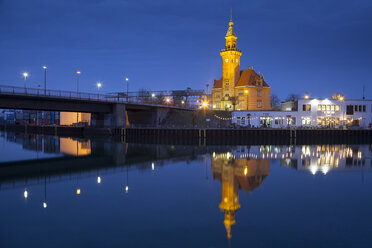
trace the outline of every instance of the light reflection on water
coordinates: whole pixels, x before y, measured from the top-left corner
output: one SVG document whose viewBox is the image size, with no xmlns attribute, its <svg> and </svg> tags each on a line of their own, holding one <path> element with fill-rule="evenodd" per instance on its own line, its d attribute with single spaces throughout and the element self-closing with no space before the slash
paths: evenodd
<svg viewBox="0 0 372 248">
<path fill-rule="evenodd" d="M 371 145 L 260 146 L 208 147 L 125 144 L 115 142 L 65 138 L 35 135 L 16 135 L 9 133 L 2 135 L 0 142 L 4 144 L 2 151 L 10 160 L 0 160 L 0 211 L 3 217 L 0 226 L 0 239 L 8 246 L 24 246 L 36 244 L 40 247 L 48 247 L 47 243 L 57 243 L 57 247 L 79 247 L 87 245 L 113 247 L 119 246 L 140 247 L 156 246 L 163 247 L 208 247 L 247 246 L 247 236 L 252 246 L 271 247 L 312 247 L 316 246 L 331 247 L 368 247 L 372 244 L 367 235 L 371 229 L 372 218 L 367 215 L 372 204 L 371 149 Z M 23 238 L 14 239 L 14 234 L 27 230 Z M 41 153 L 37 160 L 31 152 Z M 100 236 L 91 235 L 99 230 Z M 80 236 L 73 234 L 79 229 Z M 63 236 L 57 234 L 62 231 L 66 232 Z M 45 246 L 39 243 L 46 239 Z"/>
</svg>

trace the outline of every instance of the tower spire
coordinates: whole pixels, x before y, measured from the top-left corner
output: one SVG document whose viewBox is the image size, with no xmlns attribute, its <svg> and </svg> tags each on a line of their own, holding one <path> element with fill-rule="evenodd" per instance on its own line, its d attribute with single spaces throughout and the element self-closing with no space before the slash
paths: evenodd
<svg viewBox="0 0 372 248">
<path fill-rule="evenodd" d="M 232 22 L 232 6 L 230 6 L 230 22 Z"/>
</svg>

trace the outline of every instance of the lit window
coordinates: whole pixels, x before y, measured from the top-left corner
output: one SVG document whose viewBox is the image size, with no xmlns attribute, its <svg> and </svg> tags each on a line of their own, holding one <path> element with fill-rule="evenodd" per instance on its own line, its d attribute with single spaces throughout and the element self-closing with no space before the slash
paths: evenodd
<svg viewBox="0 0 372 248">
<path fill-rule="evenodd" d="M 335 108 L 337 112 L 338 111 L 340 110 L 340 106 L 338 105 L 337 104 Z"/>
<path fill-rule="evenodd" d="M 317 124 L 320 125 L 321 125 L 322 122 L 322 118 L 317 118 Z"/>
<path fill-rule="evenodd" d="M 319 104 L 318 107 L 318 111 L 321 111 L 322 107 L 323 106 Z"/>
<path fill-rule="evenodd" d="M 307 106 L 307 111 L 311 111 L 311 105 L 309 103 Z"/>
<path fill-rule="evenodd" d="M 340 118 L 336 118 L 336 125 L 339 125 L 340 121 Z"/>
<path fill-rule="evenodd" d="M 326 109 L 326 105 L 322 105 L 322 111 L 325 111 Z"/>
<path fill-rule="evenodd" d="M 331 105 L 331 111 L 335 111 L 335 105 Z"/>
<path fill-rule="evenodd" d="M 326 108 L 327 111 L 330 111 L 330 105 L 327 105 Z"/>
</svg>

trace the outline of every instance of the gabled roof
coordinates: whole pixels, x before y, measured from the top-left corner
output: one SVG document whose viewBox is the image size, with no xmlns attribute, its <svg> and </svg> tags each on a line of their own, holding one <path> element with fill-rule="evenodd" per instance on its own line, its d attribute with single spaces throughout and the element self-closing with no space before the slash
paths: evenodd
<svg viewBox="0 0 372 248">
<path fill-rule="evenodd" d="M 237 84 L 236 83 L 236 87 L 241 86 L 257 86 L 259 81 L 262 80 L 262 86 L 265 87 L 269 87 L 269 85 L 265 82 L 264 78 L 256 73 L 253 69 L 249 68 L 246 70 L 244 70 L 240 71 L 240 77 Z"/>
<path fill-rule="evenodd" d="M 263 77 L 256 73 L 253 69 L 249 68 L 246 70 L 244 70 L 240 71 L 239 79 L 235 87 L 244 86 L 255 86 L 259 85 L 256 83 L 261 80 L 262 80 L 262 87 L 270 87 L 266 82 Z M 214 80 L 214 84 L 213 88 L 215 89 L 218 88 L 222 88 L 222 77 L 218 80 Z"/>
</svg>

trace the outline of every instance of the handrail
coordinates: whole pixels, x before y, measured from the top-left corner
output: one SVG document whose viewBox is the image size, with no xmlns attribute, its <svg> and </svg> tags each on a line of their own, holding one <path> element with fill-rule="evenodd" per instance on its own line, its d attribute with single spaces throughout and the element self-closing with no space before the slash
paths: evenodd
<svg viewBox="0 0 372 248">
<path fill-rule="evenodd" d="M 114 103 L 124 103 L 139 104 L 151 106 L 155 106 L 164 107 L 164 106 L 171 107 L 175 107 L 185 109 L 191 109 L 187 106 L 173 106 L 168 103 L 144 103 L 140 101 L 134 96 L 128 96 L 128 98 L 125 96 L 118 96 L 116 97 L 112 94 L 104 94 L 81 92 L 60 90 L 56 90 L 36 88 L 27 88 L 14 86 L 0 85 L 0 95 L 6 95 L 29 96 L 46 97 L 51 98 L 49 97 L 64 99 L 73 99 L 89 101 L 94 101 Z"/>
</svg>

